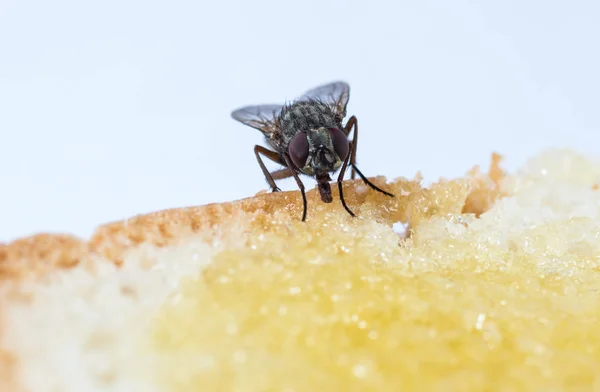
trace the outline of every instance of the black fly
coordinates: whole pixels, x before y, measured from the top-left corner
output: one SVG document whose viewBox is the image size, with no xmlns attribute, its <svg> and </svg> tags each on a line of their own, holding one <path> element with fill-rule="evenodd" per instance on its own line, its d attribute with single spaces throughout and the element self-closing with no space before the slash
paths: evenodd
<svg viewBox="0 0 600 392">
<path fill-rule="evenodd" d="M 342 190 L 342 182 L 348 163 L 352 166 L 351 179 L 355 179 L 355 172 L 371 188 L 391 197 L 395 196 L 379 188 L 369 181 L 356 166 L 357 136 L 357 117 L 351 116 L 344 127 L 342 122 L 346 115 L 346 108 L 349 98 L 350 89 L 348 84 L 340 81 L 327 84 L 312 89 L 291 103 L 283 105 L 263 105 L 243 107 L 232 112 L 232 118 L 261 131 L 265 136 L 267 142 L 275 152 L 256 144 L 254 151 L 258 162 L 273 192 L 280 191 L 274 181 L 293 176 L 301 191 L 304 207 L 302 221 L 306 220 L 307 204 L 304 186 L 298 175 L 303 174 L 316 178 L 322 202 L 332 203 L 330 180 L 330 174 L 341 168 L 337 180 L 340 197 L 343 207 L 352 216 L 356 215 L 347 207 Z M 261 155 L 286 167 L 270 173 L 264 164 Z M 348 137 L 353 127 L 354 138 L 350 141 Z"/>
</svg>

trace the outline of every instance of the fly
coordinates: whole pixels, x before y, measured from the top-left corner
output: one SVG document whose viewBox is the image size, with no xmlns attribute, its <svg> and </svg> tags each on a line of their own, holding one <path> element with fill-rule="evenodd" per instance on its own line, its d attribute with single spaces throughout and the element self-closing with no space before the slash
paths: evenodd
<svg viewBox="0 0 600 392">
<path fill-rule="evenodd" d="M 346 116 L 346 107 L 349 100 L 350 87 L 347 83 L 339 81 L 319 86 L 309 91 L 291 103 L 283 104 L 247 106 L 233 111 L 231 115 L 236 120 L 262 132 L 272 150 L 259 145 L 254 146 L 255 156 L 273 192 L 281 191 L 274 181 L 293 176 L 300 190 L 303 200 L 303 212 L 302 221 L 305 221 L 307 213 L 307 202 L 304 185 L 298 175 L 302 174 L 315 178 L 322 202 L 332 203 L 332 197 L 330 183 L 332 174 L 339 170 L 337 181 L 341 203 L 350 216 L 355 216 L 346 203 L 343 195 L 342 182 L 347 166 L 351 166 L 351 178 L 354 179 L 356 173 L 371 188 L 390 197 L 394 195 L 381 189 L 368 180 L 356 166 L 357 136 L 357 117 L 351 116 L 344 126 L 343 121 Z M 265 157 L 283 166 L 285 168 L 271 172 L 265 166 L 261 156 Z M 348 138 L 353 130 L 353 140 Z"/>
</svg>

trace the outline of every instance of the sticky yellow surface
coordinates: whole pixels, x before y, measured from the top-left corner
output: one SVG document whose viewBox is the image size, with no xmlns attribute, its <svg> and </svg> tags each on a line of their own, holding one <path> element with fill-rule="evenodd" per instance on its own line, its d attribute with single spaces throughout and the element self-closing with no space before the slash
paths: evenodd
<svg viewBox="0 0 600 392">
<path fill-rule="evenodd" d="M 417 184 L 398 181 L 392 190 L 399 196 L 392 201 L 369 191 L 364 206 L 355 208 L 360 218 L 350 219 L 337 204 L 325 205 L 312 198 L 308 223 L 298 222 L 299 209 L 266 217 L 257 216 L 241 247 L 220 253 L 201 275 L 182 282 L 181 289 L 159 312 L 152 334 L 152 347 L 163 360 L 154 376 L 167 391 L 548 391 L 600 390 L 600 230 L 591 217 L 562 218 L 512 232 L 511 219 L 500 220 L 503 212 L 491 212 L 480 219 L 460 214 L 469 189 L 464 181 L 442 183 L 422 194 Z M 405 218 L 415 222 L 413 237 L 402 240 L 391 228 L 392 223 Z M 527 218 L 514 214 L 514 226 Z"/>
</svg>

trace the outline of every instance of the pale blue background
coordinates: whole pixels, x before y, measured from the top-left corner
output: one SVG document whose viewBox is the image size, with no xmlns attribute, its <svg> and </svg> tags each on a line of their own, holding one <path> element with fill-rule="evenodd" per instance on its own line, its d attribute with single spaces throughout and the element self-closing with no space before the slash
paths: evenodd
<svg viewBox="0 0 600 392">
<path fill-rule="evenodd" d="M 41 231 L 68 232 L 87 237 L 97 224 L 155 210 L 242 198 L 267 188 L 251 149 L 263 140 L 258 132 L 234 122 L 228 115 L 236 106 L 289 100 L 315 85 L 335 79 L 345 79 L 353 85 L 349 111 L 359 117 L 360 132 L 359 165 L 366 175 L 411 176 L 421 169 L 427 180 L 462 174 L 476 163 L 486 164 L 493 149 L 506 155 L 509 170 L 547 147 L 570 147 L 600 155 L 600 23 L 600 3 L 593 1 L 337 1 L 101 1 L 46 1 L 0 0 L 0 242 Z M 282 188 L 295 189 L 293 182 L 285 181 Z"/>
</svg>

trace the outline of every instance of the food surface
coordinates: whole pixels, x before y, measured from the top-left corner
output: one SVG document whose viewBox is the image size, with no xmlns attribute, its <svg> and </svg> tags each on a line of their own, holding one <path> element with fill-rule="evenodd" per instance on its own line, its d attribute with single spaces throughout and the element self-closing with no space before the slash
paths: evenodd
<svg viewBox="0 0 600 392">
<path fill-rule="evenodd" d="M 569 151 L 550 151 L 531 160 L 519 172 L 504 176 L 495 157 L 489 173 L 472 172 L 464 178 L 440 181 L 424 189 L 419 178 L 390 180 L 386 185 L 397 196 L 393 199 L 369 190 L 359 180 L 345 183 L 348 204 L 356 209 L 357 218 L 349 217 L 338 203 L 319 203 L 316 190 L 309 191 L 309 212 L 306 223 L 296 218 L 302 209 L 298 192 L 260 195 L 240 202 L 159 213 L 103 226 L 90 241 L 64 242 L 62 251 L 32 252 L 42 245 L 11 244 L 0 249 L 3 282 L 1 344 L 10 360 L 3 361 L 16 385 L 38 391 L 64 390 L 219 391 L 339 391 L 594 390 L 600 387 L 600 295 L 600 192 L 600 164 Z M 40 273 L 23 274 L 23 258 L 31 258 Z M 374 183 L 384 185 L 382 177 Z"/>
</svg>

